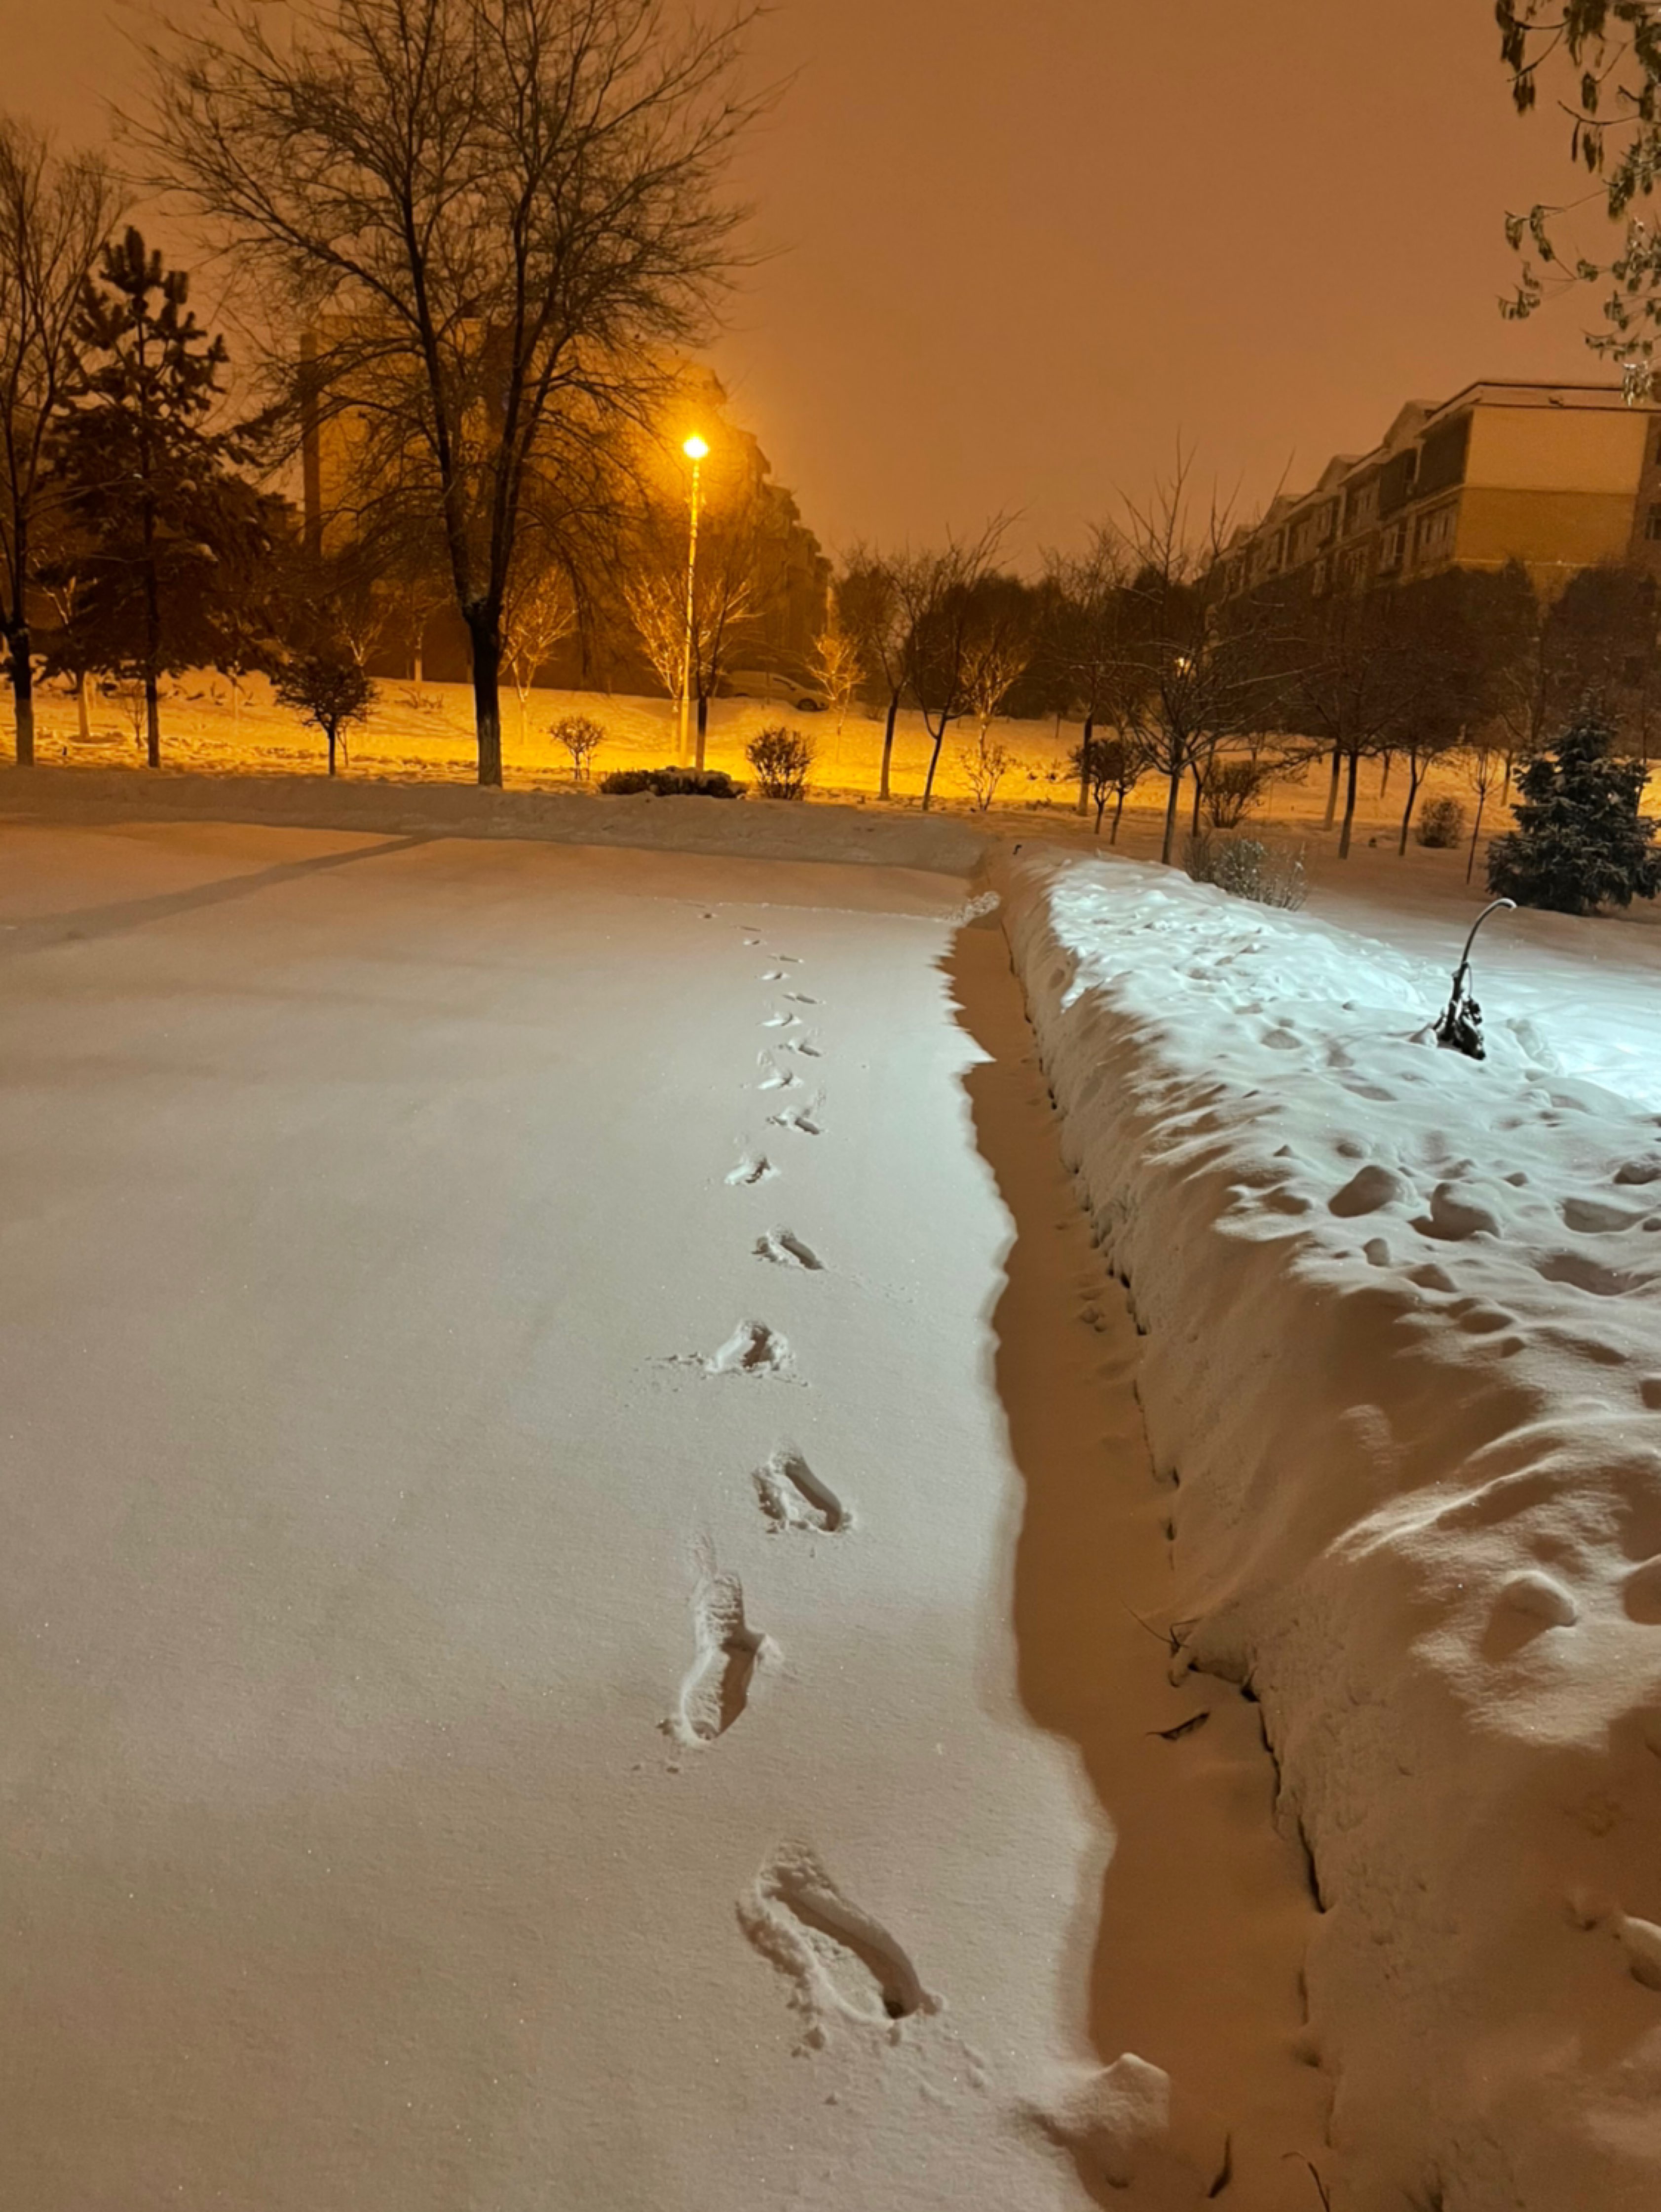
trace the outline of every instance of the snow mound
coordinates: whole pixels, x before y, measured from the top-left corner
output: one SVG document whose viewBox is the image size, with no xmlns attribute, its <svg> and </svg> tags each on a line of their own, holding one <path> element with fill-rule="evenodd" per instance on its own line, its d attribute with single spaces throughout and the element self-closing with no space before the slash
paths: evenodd
<svg viewBox="0 0 1661 2212">
<path fill-rule="evenodd" d="M 1447 977 L 1381 945 L 1239 902 L 1161 870 L 1027 852 L 1003 868 L 1006 921 L 1065 1134 L 1100 1237 L 1148 1333 L 1140 1387 L 1156 1461 L 1172 1486 L 1181 1663 L 1251 1685 L 1281 1771 L 1280 1822 L 1306 1849 L 1322 1917 L 1306 1967 L 1312 2046 L 1333 2076 L 1331 2127 L 1345 2206 L 1624 2212 L 1661 2203 L 1661 1119 L 1560 1072 L 1561 1042 L 1529 1024 L 1494 1030 L 1485 1065 L 1436 1049 L 1429 1032 Z"/>
</svg>

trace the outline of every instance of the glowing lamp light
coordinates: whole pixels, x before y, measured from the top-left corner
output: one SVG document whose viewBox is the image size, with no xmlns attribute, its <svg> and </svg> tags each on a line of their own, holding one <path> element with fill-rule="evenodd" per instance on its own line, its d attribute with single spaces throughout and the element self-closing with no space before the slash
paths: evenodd
<svg viewBox="0 0 1661 2212">
<path fill-rule="evenodd" d="M 707 456 L 710 449 L 704 440 L 694 434 L 684 441 L 682 451 L 688 459 L 695 462 L 700 461 Z"/>
</svg>

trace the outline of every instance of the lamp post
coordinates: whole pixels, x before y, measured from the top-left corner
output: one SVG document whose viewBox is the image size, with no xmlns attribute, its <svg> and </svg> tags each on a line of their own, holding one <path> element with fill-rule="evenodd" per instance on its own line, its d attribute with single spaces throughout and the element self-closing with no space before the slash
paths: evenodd
<svg viewBox="0 0 1661 2212">
<path fill-rule="evenodd" d="M 695 627 L 695 574 L 700 489 L 700 464 L 710 450 L 705 441 L 694 433 L 683 442 L 682 450 L 692 464 L 685 635 L 681 700 L 679 746 L 682 764 L 688 763 L 689 747 L 689 719 Z"/>
</svg>

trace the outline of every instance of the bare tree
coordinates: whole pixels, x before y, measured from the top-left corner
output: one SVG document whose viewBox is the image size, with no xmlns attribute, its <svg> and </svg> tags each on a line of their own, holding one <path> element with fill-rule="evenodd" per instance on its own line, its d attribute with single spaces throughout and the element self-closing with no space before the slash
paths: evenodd
<svg viewBox="0 0 1661 2212">
<path fill-rule="evenodd" d="M 577 626 L 577 605 L 569 578 L 555 560 L 545 557 L 536 562 L 528 541 L 522 541 L 519 558 L 504 602 L 502 623 L 504 658 L 518 700 L 520 742 L 524 741 L 529 696 L 537 676 L 561 642 L 573 633 Z"/>
<path fill-rule="evenodd" d="M 821 629 L 815 638 L 809 659 L 809 673 L 823 692 L 827 704 L 836 711 L 836 732 L 840 735 L 848 709 L 859 688 L 864 674 L 861 655 L 854 638 L 844 626 L 833 602 Z"/>
<path fill-rule="evenodd" d="M 983 727 L 973 741 L 966 740 L 960 749 L 961 765 L 979 811 L 989 811 L 1004 775 L 1015 763 L 1015 756 L 999 741 L 991 738 Z"/>
<path fill-rule="evenodd" d="M 1096 733 L 1082 740 L 1073 754 L 1071 763 L 1080 775 L 1082 787 L 1088 791 L 1094 805 L 1094 834 L 1099 836 L 1107 799 L 1112 797 L 1115 803 L 1110 843 L 1116 843 L 1125 802 L 1145 772 L 1148 764 L 1136 743 L 1121 736 L 1107 737 Z"/>
<path fill-rule="evenodd" d="M 1242 599 L 1214 611 L 1203 586 L 1227 537 L 1227 517 L 1215 507 L 1197 527 L 1188 489 L 1189 462 L 1179 453 L 1173 475 L 1144 509 L 1128 505 L 1123 550 L 1130 578 L 1123 594 L 1124 625 L 1118 648 L 1120 726 L 1135 737 L 1151 771 L 1163 776 L 1168 787 L 1161 860 L 1171 865 L 1183 779 L 1194 780 L 1196 822 L 1207 768 L 1223 743 L 1260 732 L 1272 719 L 1284 684 L 1283 647 L 1274 609 L 1262 602 Z"/>
<path fill-rule="evenodd" d="M 886 801 L 890 796 L 891 765 L 896 722 L 906 684 L 906 619 L 905 605 L 898 588 L 895 562 L 870 549 L 857 545 L 849 554 L 835 589 L 840 622 L 852 641 L 866 684 L 870 686 L 885 715 L 878 797 Z"/>
<path fill-rule="evenodd" d="M 157 173 L 313 337 L 298 362 L 275 347 L 269 363 L 296 422 L 307 415 L 319 436 L 336 425 L 353 460 L 360 504 L 404 510 L 439 536 L 470 644 L 479 781 L 500 784 L 502 620 L 526 504 L 579 495 L 606 442 L 647 420 L 669 385 L 665 351 L 706 331 L 743 212 L 724 197 L 724 173 L 736 137 L 761 105 L 732 88 L 747 9 L 710 24 L 664 0 L 295 0 L 276 28 L 256 0 L 223 0 L 201 32 L 176 31 L 153 57 L 154 115 L 137 132 Z"/>
<path fill-rule="evenodd" d="M 700 525 L 691 605 L 689 672 L 696 713 L 695 766 L 705 766 L 709 702 L 719 694 L 722 681 L 761 640 L 764 612 L 782 587 L 788 554 L 788 516 L 765 482 L 739 480 L 724 496 L 713 493 Z M 659 505 L 649 509 L 635 536 L 624 580 L 623 596 L 649 659 L 672 698 L 679 693 L 688 651 L 688 556 L 685 519 L 679 509 Z"/>
<path fill-rule="evenodd" d="M 929 811 L 941 748 L 947 729 L 974 709 L 970 686 L 977 644 L 984 629 L 976 590 L 991 574 L 1005 525 L 999 518 L 973 541 L 949 540 L 943 549 L 904 556 L 893 564 L 894 584 L 904 622 L 903 665 L 906 687 L 916 701 L 932 744 L 921 799 L 924 811 Z"/>
<path fill-rule="evenodd" d="M 1050 587 L 1042 649 L 1058 688 L 1082 718 L 1081 741 L 1072 757 L 1080 777 L 1076 809 L 1082 816 L 1095 790 L 1090 773 L 1097 722 L 1112 720 L 1116 708 L 1123 704 L 1128 668 L 1124 648 L 1126 622 L 1126 574 L 1122 539 L 1110 526 L 1096 526 L 1084 554 L 1070 557 L 1051 553 L 1046 557 L 1046 579 Z M 1097 804 L 1098 832 L 1102 808 Z"/>
<path fill-rule="evenodd" d="M 991 720 L 1033 660 L 1036 641 L 1035 610 L 1031 592 L 1018 579 L 1005 575 L 988 575 L 973 590 L 975 620 L 969 635 L 966 684 L 972 708 L 978 718 L 983 746 Z"/>
<path fill-rule="evenodd" d="M 0 625 L 8 649 L 15 710 L 15 756 L 19 765 L 31 765 L 34 757 L 33 657 L 29 603 L 54 492 L 48 464 L 52 444 L 64 415 L 78 369 L 76 331 L 85 288 L 119 209 L 118 189 L 106 165 L 94 155 L 55 155 L 48 142 L 14 120 L 0 118 Z"/>
</svg>

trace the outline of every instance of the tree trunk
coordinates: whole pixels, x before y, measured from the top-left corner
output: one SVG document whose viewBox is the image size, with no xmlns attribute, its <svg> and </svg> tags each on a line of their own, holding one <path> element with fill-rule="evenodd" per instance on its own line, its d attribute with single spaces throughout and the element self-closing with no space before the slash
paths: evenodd
<svg viewBox="0 0 1661 2212">
<path fill-rule="evenodd" d="M 1341 774 L 1342 747 L 1336 740 L 1332 749 L 1329 788 L 1323 827 L 1329 831 L 1333 828 L 1336 818 Z"/>
<path fill-rule="evenodd" d="M 84 670 L 77 672 L 76 692 L 78 734 L 82 742 L 89 741 L 91 735 L 89 712 L 88 673 Z"/>
<path fill-rule="evenodd" d="M 891 694 L 888 708 L 879 779 L 879 799 L 887 802 L 890 797 L 890 770 L 900 696 L 900 693 L 896 689 Z"/>
<path fill-rule="evenodd" d="M 1412 811 L 1423 772 L 1409 762 L 1408 796 L 1401 823 L 1398 848 L 1398 856 L 1404 856 L 1409 836 Z"/>
<path fill-rule="evenodd" d="M 326 730 L 328 750 L 328 775 L 333 778 L 336 773 L 336 730 L 331 724 Z"/>
<path fill-rule="evenodd" d="M 1185 771 L 1183 764 L 1179 763 L 1168 775 L 1168 789 L 1161 860 L 1165 865 L 1171 866 L 1176 823 L 1180 797 L 1182 779 Z"/>
<path fill-rule="evenodd" d="M 8 634 L 15 712 L 15 762 L 19 767 L 33 766 L 35 757 L 33 673 L 30 632 L 26 621 L 13 627 Z"/>
<path fill-rule="evenodd" d="M 1193 781 L 1193 792 L 1190 834 L 1197 836 L 1201 827 L 1201 811 L 1204 786 L 1203 773 L 1197 763 L 1192 763 L 1190 769 Z"/>
<path fill-rule="evenodd" d="M 1110 837 L 1110 844 L 1116 844 L 1127 793 L 1125 788 L 1121 787 L 1117 793 L 1114 819 Z"/>
<path fill-rule="evenodd" d="M 922 802 L 922 811 L 927 811 L 931 808 L 932 787 L 946 726 L 943 719 L 939 732 L 930 732 L 932 740 L 932 748 L 926 772 Z M 928 726 L 925 714 L 925 730 Z"/>
<path fill-rule="evenodd" d="M 161 654 L 161 629 L 159 582 L 155 550 L 155 520 L 153 501 L 144 501 L 142 536 L 145 637 L 144 687 L 147 761 L 150 769 L 160 769 L 161 757 L 158 681 Z"/>
<path fill-rule="evenodd" d="M 152 665 L 145 670 L 144 687 L 147 765 L 153 769 L 159 769 L 161 763 L 161 744 L 158 678 Z"/>
<path fill-rule="evenodd" d="M 481 786 L 500 788 L 503 781 L 500 688 L 501 648 L 499 622 L 487 609 L 475 608 L 468 611 L 467 620 L 471 646 L 472 677 L 477 757 L 477 781 Z"/>
<path fill-rule="evenodd" d="M 1345 805 L 1338 848 L 1338 858 L 1348 858 L 1350 849 L 1353 823 L 1356 805 L 1360 750 L 1358 745 L 1348 749 L 1348 768 Z"/>
<path fill-rule="evenodd" d="M 709 702 L 707 694 L 700 690 L 697 700 L 696 730 L 694 760 L 694 767 L 700 773 L 705 769 L 706 756 L 706 739 Z"/>
<path fill-rule="evenodd" d="M 1379 797 L 1381 801 L 1387 793 L 1393 758 L 1393 751 L 1386 749 L 1381 756 L 1381 769 L 1379 787 Z"/>
<path fill-rule="evenodd" d="M 1081 767 L 1076 811 L 1081 817 L 1086 813 L 1089 797 L 1090 781 L 1088 762 L 1094 732 L 1094 721 L 1093 712 L 1087 712 L 1083 719 L 1080 754 Z M 1100 811 L 1098 816 L 1098 834 L 1100 827 Z"/>
<path fill-rule="evenodd" d="M 1468 856 L 1465 880 L 1468 885 L 1471 879 L 1482 822 L 1486 802 L 1487 791 L 1479 789 L 1478 801 Z"/>
</svg>

